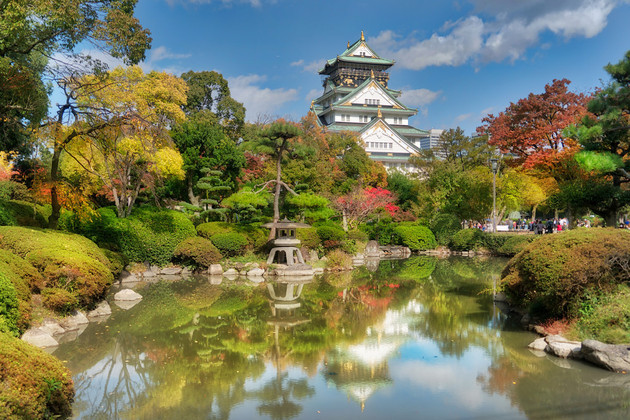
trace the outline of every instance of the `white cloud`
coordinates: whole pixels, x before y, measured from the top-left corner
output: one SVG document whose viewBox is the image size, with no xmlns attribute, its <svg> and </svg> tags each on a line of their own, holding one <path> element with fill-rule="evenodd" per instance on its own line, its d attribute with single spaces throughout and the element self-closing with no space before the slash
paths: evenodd
<svg viewBox="0 0 630 420">
<path fill-rule="evenodd" d="M 305 99 L 309 101 L 311 101 L 321 96 L 323 91 L 321 90 L 323 89 L 312 89 L 306 94 Z"/>
<path fill-rule="evenodd" d="M 470 62 L 483 62 L 521 59 L 528 49 L 539 43 L 540 36 L 545 33 L 552 33 L 567 39 L 575 37 L 594 37 L 606 27 L 608 17 L 615 7 L 628 0 L 539 0 L 517 1 L 493 0 L 469 0 L 474 4 L 477 15 L 470 16 L 454 22 L 445 22 L 438 33 L 433 33 L 428 39 L 418 40 L 410 36 L 405 38 L 388 29 L 367 40 L 380 55 L 395 59 L 400 67 L 415 70 L 420 70 L 429 66 L 457 66 Z"/>
<path fill-rule="evenodd" d="M 161 66 L 159 63 L 166 60 L 179 60 L 189 58 L 192 54 L 183 54 L 173 53 L 163 46 L 160 46 L 149 50 L 148 56 L 140 65 L 145 72 L 156 70 L 179 75 L 183 72 L 178 66 Z"/>
<path fill-rule="evenodd" d="M 286 103 L 296 99 L 298 92 L 296 89 L 288 89 L 280 88 L 276 89 L 264 88 L 259 85 L 266 81 L 266 76 L 254 74 L 228 78 L 232 98 L 243 103 L 247 112 L 247 119 L 252 122 L 258 117 L 262 115 L 272 115 L 276 114 L 279 107 Z"/>
<path fill-rule="evenodd" d="M 470 119 L 473 115 L 472 113 L 465 113 L 467 114 L 462 114 L 457 116 L 455 119 L 455 121 L 459 123 L 460 122 Z"/>
<path fill-rule="evenodd" d="M 289 64 L 292 66 L 297 67 L 301 67 L 303 72 L 315 73 L 323 68 L 324 59 L 316 60 L 307 63 L 302 59 L 298 60 Z"/>
<path fill-rule="evenodd" d="M 408 106 L 414 107 L 418 107 L 423 115 L 427 116 L 428 110 L 427 105 L 428 105 L 436 100 L 442 95 L 442 91 L 433 91 L 426 89 L 423 88 L 419 89 L 408 89 L 410 90 L 403 89 L 400 98 L 399 98 L 401 102 Z"/>
</svg>

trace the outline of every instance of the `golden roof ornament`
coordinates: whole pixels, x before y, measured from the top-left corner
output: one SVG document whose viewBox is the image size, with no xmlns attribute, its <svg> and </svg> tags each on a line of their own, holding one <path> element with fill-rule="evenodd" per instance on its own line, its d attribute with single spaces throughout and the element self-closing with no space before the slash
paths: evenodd
<svg viewBox="0 0 630 420">
<path fill-rule="evenodd" d="M 347 45 L 347 49 L 351 48 L 350 47 L 350 43 L 348 40 Z"/>
<path fill-rule="evenodd" d="M 361 31 L 361 41 L 365 41 L 364 33 L 365 32 Z"/>
<path fill-rule="evenodd" d="M 382 118 L 381 108 L 379 104 L 378 108 L 377 115 L 378 118 Z"/>
<path fill-rule="evenodd" d="M 371 78 L 374 79 L 375 77 L 373 69 L 371 69 Z"/>
</svg>

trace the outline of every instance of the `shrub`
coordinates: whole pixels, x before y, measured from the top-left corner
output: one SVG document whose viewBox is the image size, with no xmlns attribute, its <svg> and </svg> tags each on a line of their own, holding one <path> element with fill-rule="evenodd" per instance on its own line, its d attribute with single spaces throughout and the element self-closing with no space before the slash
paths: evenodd
<svg viewBox="0 0 630 420">
<path fill-rule="evenodd" d="M 437 246 L 436 239 L 430 229 L 425 226 L 415 225 L 411 225 L 404 223 L 402 223 L 395 227 L 394 231 L 401 239 L 402 244 L 410 248 L 410 250 L 415 251 L 433 249 Z"/>
<path fill-rule="evenodd" d="M 247 239 L 242 235 L 235 232 L 229 233 L 220 233 L 213 235 L 210 239 L 213 244 L 218 248 L 222 255 L 229 256 L 242 255 L 246 250 L 248 243 Z"/>
<path fill-rule="evenodd" d="M 609 294 L 586 294 L 579 307 L 579 317 L 575 323 L 571 326 L 571 333 L 581 340 L 586 339 L 594 339 L 609 343 L 630 343 L 630 288 L 626 285 L 620 285 L 616 290 Z"/>
<path fill-rule="evenodd" d="M 438 213 L 431 221 L 429 227 L 434 234 L 438 245 L 447 246 L 451 243 L 453 237 L 457 232 L 461 230 L 461 224 L 459 218 L 453 214 L 445 213 Z"/>
<path fill-rule="evenodd" d="M 0 274 L 0 332 L 12 334 L 17 336 L 19 334 L 18 323 L 20 315 L 18 305 L 17 293 L 13 284 L 6 276 Z"/>
<path fill-rule="evenodd" d="M 116 252 L 106 248 L 101 248 L 101 250 L 107 258 L 108 262 L 107 266 L 115 277 L 118 277 L 122 272 L 129 262 L 122 253 Z"/>
<path fill-rule="evenodd" d="M 175 248 L 174 255 L 175 259 L 186 265 L 190 265 L 200 267 L 208 267 L 212 264 L 217 263 L 221 260 L 222 256 L 218 249 L 213 244 L 210 240 L 200 237 L 192 237 L 184 240 Z"/>
<path fill-rule="evenodd" d="M 450 246 L 453 249 L 459 251 L 466 251 L 473 250 L 481 248 L 484 244 L 484 232 L 478 229 L 472 228 L 470 229 L 464 229 L 459 231 L 453 235 Z"/>
<path fill-rule="evenodd" d="M 79 302 L 75 295 L 67 290 L 53 287 L 54 288 L 47 288 L 42 291 L 42 302 L 45 307 L 63 314 L 67 314 L 78 306 Z"/>
<path fill-rule="evenodd" d="M 630 271 L 627 266 L 630 259 L 630 233 L 622 230 L 608 229 L 579 229 L 540 237 L 511 259 L 503 272 L 503 283 L 507 294 L 518 306 L 539 308 L 542 316 L 575 318 L 578 314 L 581 302 L 588 294 L 606 293 L 616 288 L 617 284 L 630 281 Z"/>
<path fill-rule="evenodd" d="M 337 249 L 330 252 L 327 256 L 326 267 L 330 269 L 337 270 L 346 270 L 352 268 L 352 258 L 350 255 L 339 249 Z"/>
<path fill-rule="evenodd" d="M 0 418 L 15 420 L 19 419 L 66 418 L 71 414 L 71 406 L 74 394 L 74 390 L 70 372 L 63 365 L 61 361 L 39 349 L 9 335 L 0 333 L 0 382 L 2 386 L 2 391 L 0 395 Z"/>
<path fill-rule="evenodd" d="M 347 238 L 353 240 L 357 241 L 366 242 L 370 239 L 367 233 L 362 231 L 358 229 L 352 229 L 347 232 Z"/>
<path fill-rule="evenodd" d="M 343 241 L 346 237 L 346 233 L 344 232 L 342 228 L 328 225 L 323 225 L 325 226 L 320 226 L 316 228 L 317 233 L 322 243 L 326 241 L 334 241 L 339 242 Z"/>
<path fill-rule="evenodd" d="M 496 251 L 497 254 L 505 256 L 513 256 L 517 254 L 521 251 L 530 243 L 536 239 L 536 235 L 510 235 L 505 241 Z"/>
<path fill-rule="evenodd" d="M 39 272 L 31 265 L 21 258 L 5 250 L 0 249 L 0 276 L 4 277 L 11 282 L 15 290 L 18 303 L 19 317 L 17 323 L 17 328 L 19 332 L 25 331 L 29 325 L 31 310 L 31 289 L 37 290 L 43 286 L 43 278 Z"/>
<path fill-rule="evenodd" d="M 321 243 L 321 241 L 316 228 L 310 227 L 312 228 L 303 228 L 297 229 L 296 236 L 301 242 L 301 245 L 310 249 L 314 249 L 318 247 Z"/>
<path fill-rule="evenodd" d="M 216 234 L 222 234 L 229 233 L 234 231 L 230 224 L 223 222 L 208 222 L 198 225 L 196 228 L 198 235 L 208 239 L 212 236 Z"/>
<path fill-rule="evenodd" d="M 367 223 L 363 225 L 360 225 L 360 228 L 367 233 L 370 240 L 376 240 L 381 245 L 385 245 L 400 244 L 401 242 L 400 238 L 395 231 L 396 223 L 390 218 L 384 218 L 375 223 Z"/>
<path fill-rule="evenodd" d="M 15 200 L 8 200 L 6 201 L 0 201 L 0 225 L 13 225 L 37 227 L 47 227 L 48 223 L 47 222 L 51 212 L 50 206 L 43 206 L 25 201 Z"/>
</svg>

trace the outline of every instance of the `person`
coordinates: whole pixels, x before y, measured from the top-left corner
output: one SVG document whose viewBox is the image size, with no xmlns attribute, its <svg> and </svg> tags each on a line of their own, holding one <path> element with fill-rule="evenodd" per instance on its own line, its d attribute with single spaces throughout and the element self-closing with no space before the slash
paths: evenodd
<svg viewBox="0 0 630 420">
<path fill-rule="evenodd" d="M 547 220 L 546 225 L 546 233 L 549 234 L 553 233 L 553 222 L 551 220 Z"/>
</svg>

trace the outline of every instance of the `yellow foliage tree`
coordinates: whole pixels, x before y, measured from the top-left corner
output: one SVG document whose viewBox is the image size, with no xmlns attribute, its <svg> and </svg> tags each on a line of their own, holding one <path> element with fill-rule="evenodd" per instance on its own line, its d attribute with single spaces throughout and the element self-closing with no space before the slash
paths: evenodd
<svg viewBox="0 0 630 420">
<path fill-rule="evenodd" d="M 186 119 L 181 107 L 186 101 L 187 84 L 182 80 L 167 73 L 152 72 L 146 75 L 138 65 L 126 68 L 120 67 L 113 70 L 104 77 L 100 75 L 88 75 L 76 80 L 72 87 L 77 99 L 78 120 L 70 127 L 66 127 L 55 143 L 55 150 L 62 147 L 66 155 L 74 160 L 77 165 L 68 165 L 68 171 L 84 171 L 98 180 L 112 195 L 119 217 L 128 216 L 142 188 L 151 188 L 158 179 L 172 176 L 183 177 L 183 162 L 168 133 L 169 127 Z"/>
</svg>

